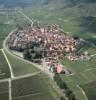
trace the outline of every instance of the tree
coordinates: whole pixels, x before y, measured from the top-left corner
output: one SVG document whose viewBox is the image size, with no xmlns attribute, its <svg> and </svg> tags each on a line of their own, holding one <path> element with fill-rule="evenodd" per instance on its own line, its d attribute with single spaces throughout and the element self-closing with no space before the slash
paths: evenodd
<svg viewBox="0 0 96 100">
<path fill-rule="evenodd" d="M 65 100 L 65 98 L 64 97 L 60 97 L 60 100 Z"/>
<path fill-rule="evenodd" d="M 76 96 L 72 93 L 71 93 L 68 98 L 68 100 L 76 100 L 75 97 Z"/>
<path fill-rule="evenodd" d="M 25 60 L 26 59 L 31 59 L 31 52 L 30 54 L 29 50 L 24 50 L 23 55 Z"/>
</svg>

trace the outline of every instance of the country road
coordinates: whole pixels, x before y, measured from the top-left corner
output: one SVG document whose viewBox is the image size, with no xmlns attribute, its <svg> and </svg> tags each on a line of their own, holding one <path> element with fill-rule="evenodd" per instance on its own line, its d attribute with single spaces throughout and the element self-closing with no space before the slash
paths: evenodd
<svg viewBox="0 0 96 100">
<path fill-rule="evenodd" d="M 41 73 L 41 71 L 37 72 L 24 75 L 21 75 L 13 78 L 12 80 L 24 79 L 25 78 L 31 77 L 37 75 Z"/>
<path fill-rule="evenodd" d="M 11 31 L 5 39 L 5 41 L 4 39 L 2 46 L 3 44 L 3 49 L 0 49 L 0 52 L 1 50 L 8 64 L 10 70 L 11 76 L 11 78 L 0 80 L 0 84 L 2 82 L 8 82 L 9 84 L 9 100 L 12 100 L 12 91 L 11 86 L 12 88 L 11 83 L 11 81 L 14 80 L 25 78 L 33 76 L 38 74 L 41 73 L 41 72 L 42 70 L 45 74 L 46 72 L 42 69 L 44 68 L 34 63 L 28 62 L 30 61 L 25 60 L 22 58 L 18 57 L 9 51 L 11 50 L 8 49 L 7 42 L 9 38 L 10 40 L 10 37 L 13 33 L 14 32 L 18 29 L 15 29 Z M 9 60 L 8 59 L 6 55 L 5 51 L 6 49 L 6 52 L 17 59 L 18 59 L 24 62 L 29 63 L 33 65 L 39 69 L 41 70 L 41 71 L 34 73 L 30 74 L 23 75 L 15 77 L 14 74 L 12 67 Z M 19 12 L 24 15 L 24 17 L 30 21 L 31 23 L 31 27 L 33 25 L 33 21 L 22 12 Z"/>
<path fill-rule="evenodd" d="M 13 80 L 16 80 L 30 77 L 35 75 L 39 75 L 38 74 L 43 72 L 44 73 L 49 76 L 49 77 L 53 79 L 54 74 L 53 74 L 48 70 L 45 60 L 46 59 L 42 59 L 42 65 L 39 65 L 35 63 L 31 62 L 20 57 L 11 52 L 11 50 L 9 50 L 7 43 L 8 39 L 10 39 L 10 37 L 13 33 L 14 32 L 18 29 L 15 29 L 11 31 L 8 35 L 3 42 L 3 49 L 0 49 L 2 52 L 8 64 L 11 74 L 11 78 L 8 79 L 0 80 L 0 82 L 4 82 L 8 81 L 9 83 L 9 100 L 12 100 L 12 90 L 11 86 L 12 88 L 11 84 Z M 31 73 L 23 75 L 18 76 L 14 76 L 14 73 L 11 65 L 10 62 L 7 57 L 6 52 L 13 57 L 23 62 L 25 62 L 32 65 L 33 66 L 34 66 L 39 69 L 40 69 L 40 71 L 33 73 Z M 32 26 L 33 26 L 33 22 L 32 19 L 31 19 L 21 11 L 18 12 L 21 13 L 26 19 L 30 21 L 31 25 Z M 86 94 L 85 93 L 80 86 L 77 85 L 80 90 L 83 94 L 86 100 L 88 100 Z M 93 56 L 91 57 L 96 56 L 96 54 L 95 55 L 91 55 Z M 66 71 L 68 74 L 67 70 Z M 74 75 L 73 73 L 72 75 Z M 66 67 L 65 68 L 66 70 Z"/>
<path fill-rule="evenodd" d="M 2 52 L 6 60 L 10 70 L 11 76 L 11 78 L 14 78 L 13 70 L 11 65 L 3 49 L 2 48 Z"/>
<path fill-rule="evenodd" d="M 11 38 L 10 37 L 13 33 L 14 32 L 18 29 L 14 29 L 14 31 L 13 29 L 5 39 L 3 42 L 3 51 L 6 50 L 6 52 L 17 59 L 21 60 L 22 61 L 33 65 L 37 68 L 39 69 L 46 74 L 52 78 L 53 78 L 53 74 L 47 69 L 46 68 L 45 64 L 43 63 L 45 63 L 43 58 L 42 60 L 43 64 L 41 65 L 39 65 L 35 63 L 29 61 L 17 56 L 18 55 L 13 54 L 9 49 L 7 45 L 7 40 Z M 33 21 L 27 16 L 22 12 L 20 11 L 18 12 L 22 13 L 28 20 L 29 18 L 29 21 L 33 23 Z M 10 67 L 10 70 L 12 74 L 12 67 Z M 13 78 L 13 75 L 12 76 Z"/>
<path fill-rule="evenodd" d="M 30 18 L 21 11 L 17 11 L 20 13 L 28 20 L 31 22 L 31 27 L 32 27 L 34 22 L 33 22 L 31 18 Z"/>
</svg>

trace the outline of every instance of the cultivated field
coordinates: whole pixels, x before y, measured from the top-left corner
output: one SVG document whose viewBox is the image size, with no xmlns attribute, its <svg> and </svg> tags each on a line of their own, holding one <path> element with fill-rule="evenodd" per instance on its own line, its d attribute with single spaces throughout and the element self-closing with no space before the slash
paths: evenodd
<svg viewBox="0 0 96 100">
<path fill-rule="evenodd" d="M 0 13 L 0 48 L 2 48 L 2 43 L 5 38 L 9 33 L 13 28 L 14 30 L 14 23 L 13 25 L 12 15 L 8 12 L 3 13 L 5 14 Z"/>
<path fill-rule="evenodd" d="M 5 52 L 9 60 L 13 70 L 15 78 L 16 77 L 18 78 L 16 79 L 12 79 L 12 100 L 59 100 L 60 98 L 61 93 L 58 93 L 57 85 L 52 81 L 49 77 L 42 73 L 37 73 L 37 75 L 31 75 L 26 77 L 26 75 L 32 74 L 33 72 L 33 74 L 37 72 L 40 72 L 40 70 L 39 70 L 34 66 L 31 65 L 33 64 L 30 64 L 19 59 L 11 55 L 5 50 Z M 23 76 L 20 78 L 18 77 Z"/>
<path fill-rule="evenodd" d="M 0 100 L 9 100 L 9 88 L 8 90 L 9 86 L 8 88 L 8 82 L 0 82 Z"/>
<path fill-rule="evenodd" d="M 16 80 L 12 80 L 12 98 L 13 96 L 12 100 L 33 100 L 31 99 L 36 100 L 46 100 L 44 99 L 51 100 L 55 100 L 59 98 L 60 98 L 60 96 L 54 89 L 51 85 L 52 84 L 56 84 L 51 82 L 53 81 L 51 80 L 46 76 L 45 77 L 45 74 L 42 75 L 42 74 L 34 76 L 30 75 L 36 73 L 36 72 L 40 72 L 40 70 L 39 70 L 31 64 L 28 63 L 19 59 L 18 58 L 18 57 L 13 56 L 4 50 L 5 53 L 12 68 L 13 73 L 15 77 L 18 77 Z M 3 41 L 10 31 L 14 29 L 17 24 L 20 27 L 24 25 L 28 22 L 22 15 L 18 13 L 13 13 L 13 11 L 10 15 L 10 16 L 13 21 L 14 22 L 10 24 L 14 25 L 11 27 L 11 25 L 6 25 L 8 28 L 8 30 L 5 26 L 5 23 L 2 27 L 0 31 L 1 32 L 0 34 L 0 38 L 2 38 L 0 44 L 1 47 L 0 48 L 2 48 L 2 45 Z M 9 100 L 9 96 L 8 91 L 9 93 L 9 87 L 7 85 L 7 90 L 5 90 L 6 88 L 6 84 L 4 83 L 5 84 L 1 83 L 3 84 L 0 83 L 0 100 Z M 0 65 L 1 65 L 0 67 L 4 69 L 6 67 L 7 67 L 4 71 L 7 71 L 8 73 L 7 68 L 8 68 L 9 68 L 6 62 L 5 63 L 5 58 L 3 56 L 1 50 L 0 52 L 0 58 L 3 58 L 1 59 L 0 60 Z M 2 16 L 2 21 L 1 19 L 2 23 L 3 23 L 7 22 L 5 17 Z M 23 76 L 19 79 L 18 79 L 20 75 L 21 76 Z M 21 78 L 23 77 L 25 77 L 25 78 Z M 8 18 L 7 20 L 9 20 Z M 4 31 L 3 29 L 4 27 Z M 27 78 L 26 76 L 27 74 Z M 29 78 L 28 76 L 29 74 Z M 8 85 L 8 82 L 7 84 Z"/>
<path fill-rule="evenodd" d="M 13 100 L 59 100 L 59 98 L 60 98 L 58 93 L 57 93 L 53 87 L 53 84 L 55 88 L 55 84 L 54 84 L 50 81 L 53 81 L 49 79 L 46 75 L 41 73 L 41 74 L 36 75 L 31 77 L 26 78 L 17 80 L 13 80 L 12 83 L 12 94 Z"/>
<path fill-rule="evenodd" d="M 13 70 L 14 76 L 25 75 L 25 74 L 29 74 L 32 73 L 30 74 L 37 72 L 39 72 L 39 70 L 31 64 L 30 64 L 19 59 L 11 55 L 7 52 L 6 53 L 6 49 L 5 52 L 8 58 Z"/>
<path fill-rule="evenodd" d="M 88 96 L 89 100 L 95 100 L 96 98 L 96 93 L 95 95 L 96 91 L 96 81 L 94 81 L 94 82 L 86 84 L 82 86 L 81 86 L 84 90 L 85 91 L 87 96 Z"/>
<path fill-rule="evenodd" d="M 90 6 L 94 5 L 96 4 L 94 4 L 90 5 L 92 4 L 85 5 L 85 8 L 83 12 L 83 8 L 84 7 L 80 8 L 77 6 L 70 8 L 65 8 L 59 9 L 61 8 L 58 8 L 63 6 L 63 3 L 60 3 L 61 6 L 58 7 L 54 6 L 56 4 L 48 5 L 48 7 L 44 6 L 40 7 L 35 8 L 37 7 L 30 7 L 26 9 L 25 8 L 23 12 L 32 19 L 33 19 L 34 23 L 36 21 L 42 25 L 47 24 L 59 24 L 65 32 L 67 32 L 69 35 L 76 36 L 83 38 L 89 41 L 93 41 L 93 39 L 95 43 L 96 39 L 96 34 L 94 32 L 95 21 L 94 19 L 89 21 L 86 19 L 90 17 L 90 15 L 95 16 L 96 16 L 95 11 L 96 7 L 94 6 L 94 10 L 92 9 L 93 7 Z"/>
<path fill-rule="evenodd" d="M 84 12 L 79 8 L 77 6 L 75 7 L 63 9 L 59 9 L 58 6 L 56 11 L 56 9 L 50 9 L 46 7 L 42 7 L 34 8 L 30 10 L 30 8 L 25 10 L 24 13 L 29 16 L 29 17 L 34 19 L 34 21 L 37 20 L 41 25 L 44 24 L 51 24 L 56 23 L 60 25 L 61 25 L 62 29 L 66 32 L 71 35 L 76 36 L 83 38 L 89 42 L 89 45 L 86 45 L 83 47 L 78 51 L 79 53 L 83 51 L 87 51 L 91 54 L 96 54 L 96 46 L 94 47 L 91 45 L 95 43 L 96 39 L 94 36 L 95 34 L 91 33 L 94 31 L 90 29 L 93 28 L 89 26 L 94 23 L 91 23 L 93 22 L 86 20 L 88 21 L 84 22 L 83 15 L 87 19 L 89 13 L 90 16 L 90 14 L 94 15 L 94 13 L 88 8 L 89 6 L 90 5 L 86 5 L 86 8 Z M 93 87 L 96 87 L 96 85 L 93 85 L 95 86 L 91 87 L 92 82 L 93 82 L 96 81 L 96 56 L 91 59 L 92 60 L 86 61 L 74 61 L 76 62 L 68 61 L 68 60 L 64 58 L 64 60 L 62 62 L 73 74 L 69 76 L 61 75 L 61 77 L 71 90 L 73 90 L 74 94 L 75 94 L 77 99 L 80 100 L 87 100 L 87 96 L 85 95 L 88 95 L 89 100 L 95 100 L 96 98 L 96 93 L 93 91 L 96 91 L 96 88 L 93 89 Z M 93 92 L 94 99 L 90 99 L 90 97 Z M 92 93 L 88 92 L 88 89 L 92 91 L 90 92 Z M 89 12 L 87 12 L 87 8 L 89 9 Z M 85 87 L 86 83 L 87 84 L 89 85 L 87 86 Z M 89 89 L 88 86 L 89 86 L 91 88 Z M 52 7 L 54 8 L 54 6 Z M 85 91 L 85 93 L 83 92 Z M 95 84 L 96 82 L 94 83 Z M 84 88 L 84 91 L 83 90 Z"/>
<path fill-rule="evenodd" d="M 28 19 L 27 21 L 25 17 L 24 19 L 24 16 L 18 12 L 12 11 L 4 11 L 4 15 L 3 13 L 0 13 L 0 48 L 2 48 L 2 43 L 5 38 L 9 33 L 10 32 L 18 26 L 18 27 L 22 27 L 26 25 L 28 23 Z"/>
<path fill-rule="evenodd" d="M 69 62 L 68 60 L 64 59 L 63 63 L 66 67 L 67 66 L 68 69 L 72 71 L 73 75 L 66 76 L 62 75 L 61 76 L 62 80 L 64 80 L 64 81 L 68 86 L 70 88 L 74 91 L 74 94 L 76 94 L 77 99 L 78 98 L 80 98 L 80 100 L 86 100 L 86 97 L 83 93 L 83 88 L 84 88 L 86 94 L 87 92 L 89 93 L 88 96 L 89 94 L 88 99 L 89 97 L 89 100 L 93 100 L 95 99 L 90 99 L 90 98 L 89 96 L 91 95 L 90 93 L 92 93 L 93 90 L 93 95 L 96 95 L 94 92 L 95 90 L 96 92 L 96 88 L 92 89 L 94 88 L 92 87 L 96 87 L 95 83 L 94 82 L 95 80 L 96 82 L 96 76 L 95 78 L 96 74 L 96 57 L 94 57 L 89 61 L 79 61 L 71 62 L 71 61 Z M 86 89 L 87 85 L 86 87 L 87 83 L 90 88 L 91 92 L 89 92 L 87 90 L 89 89 Z M 92 85 L 91 87 L 91 84 L 93 81 L 94 85 L 94 86 Z M 80 87 L 84 87 L 82 88 Z M 81 95 L 82 93 L 82 97 Z"/>
<path fill-rule="evenodd" d="M 7 63 L 1 50 L 0 52 L 0 79 L 9 78 L 10 76 L 10 71 Z"/>
<path fill-rule="evenodd" d="M 76 6 L 77 7 L 62 9 L 54 9 L 54 7 L 51 9 L 50 9 L 46 7 L 42 7 L 32 8 L 30 7 L 24 10 L 23 12 L 31 18 L 34 22 L 38 20 L 41 25 L 48 24 L 53 24 L 55 23 L 61 25 L 62 29 L 64 29 L 64 31 L 71 35 L 81 37 L 91 42 L 92 44 L 95 40 L 96 42 L 96 38 L 93 36 L 96 36 L 96 34 L 91 33 L 93 32 L 88 31 L 88 27 L 87 28 L 84 26 L 89 26 L 85 23 L 82 26 L 82 16 L 88 17 L 87 16 L 89 15 L 87 13 L 94 15 L 93 12 L 89 12 L 78 10 L 80 9 Z M 64 59 L 62 62 L 73 74 L 69 76 L 61 75 L 60 75 L 62 79 L 68 86 L 73 92 L 76 96 L 77 100 L 87 100 L 88 97 L 89 99 L 90 100 L 95 100 L 96 98 L 96 57 L 93 57 L 91 60 L 87 61 L 79 61 L 71 62 L 64 58 Z M 56 96 L 57 93 L 56 92 L 51 85 L 48 85 L 49 83 L 48 79 L 40 74 L 38 74 L 38 75 L 22 79 L 13 80 L 12 83 L 12 94 L 13 100 L 58 100 L 58 95 Z M 3 15 L 0 14 L 0 48 L 2 48 L 2 42 L 4 39 L 12 29 L 14 29 L 16 25 L 23 26 L 25 26 L 25 23 L 29 23 L 24 16 L 19 13 L 13 13 L 12 11 L 8 18 L 7 14 Z M 9 54 L 5 51 L 13 70 L 14 76 L 17 76 L 24 75 L 32 73 L 39 72 L 39 70 L 31 64 L 25 62 Z M 0 67 L 1 72 L 0 79 L 7 77 L 5 78 L 7 78 L 10 76 L 8 66 L 3 55 L 2 54 L 1 50 L 0 52 Z M 3 84 L 0 83 L 0 100 L 8 100 L 8 87 L 5 83 Z M 79 52 L 85 51 L 89 51 L 90 54 L 95 54 L 96 52 L 96 47 L 91 47 L 87 46 L 80 49 Z M 6 23 L 6 22 L 10 21 L 10 24 Z M 2 72 L 5 73 L 3 77 L 2 75 L 3 75 Z M 87 22 L 90 23 L 92 22 Z"/>
</svg>

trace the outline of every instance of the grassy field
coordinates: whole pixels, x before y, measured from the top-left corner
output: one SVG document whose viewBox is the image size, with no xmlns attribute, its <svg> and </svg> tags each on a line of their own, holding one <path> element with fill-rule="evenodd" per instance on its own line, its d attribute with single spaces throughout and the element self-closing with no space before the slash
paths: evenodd
<svg viewBox="0 0 96 100">
<path fill-rule="evenodd" d="M 10 71 L 7 63 L 3 55 L 2 51 L 0 51 L 0 79 L 9 78 L 10 76 Z"/>
<path fill-rule="evenodd" d="M 39 72 L 39 69 L 38 69 L 31 64 L 30 64 L 19 59 L 13 56 L 6 52 L 6 49 L 5 52 L 9 60 L 13 70 L 15 76 L 23 75 L 36 72 Z"/>
<path fill-rule="evenodd" d="M 1 82 L 0 85 L 0 100 L 9 100 L 9 91 L 8 86 L 8 82 Z"/>
<path fill-rule="evenodd" d="M 46 75 L 41 73 L 42 74 L 40 74 L 30 77 L 18 80 L 13 80 L 12 83 L 12 89 L 13 93 L 12 91 L 13 100 L 58 100 L 60 99 L 59 95 L 60 96 L 56 91 L 54 88 L 55 87 L 55 84 L 52 83 L 52 79 L 51 81 Z M 53 86 L 54 84 L 54 87 Z"/>
</svg>

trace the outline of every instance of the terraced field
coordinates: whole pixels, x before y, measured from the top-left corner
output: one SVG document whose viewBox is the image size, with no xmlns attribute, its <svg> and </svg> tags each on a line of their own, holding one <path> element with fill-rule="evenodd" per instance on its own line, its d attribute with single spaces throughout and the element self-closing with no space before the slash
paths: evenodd
<svg viewBox="0 0 96 100">
<path fill-rule="evenodd" d="M 10 71 L 7 63 L 1 50 L 0 51 L 0 79 L 3 79 L 11 77 L 10 76 Z"/>
</svg>

